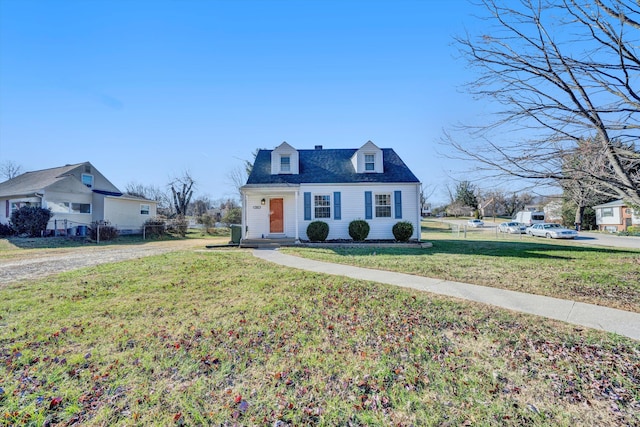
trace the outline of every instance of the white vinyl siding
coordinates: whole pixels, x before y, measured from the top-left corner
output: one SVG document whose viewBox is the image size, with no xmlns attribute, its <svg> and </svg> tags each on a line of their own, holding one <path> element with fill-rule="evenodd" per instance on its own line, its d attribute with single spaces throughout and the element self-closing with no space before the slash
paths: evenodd
<svg viewBox="0 0 640 427">
<path fill-rule="evenodd" d="M 394 204 L 393 197 L 394 191 L 402 191 L 402 220 L 411 222 L 414 228 L 413 239 L 417 239 L 420 228 L 419 219 L 419 188 L 417 184 L 372 184 L 326 185 L 318 185 L 302 184 L 300 188 L 298 207 L 299 219 L 298 223 L 299 227 L 298 231 L 300 238 L 307 239 L 306 229 L 310 221 L 303 221 L 304 203 L 304 192 L 311 192 L 312 216 L 314 195 L 341 193 L 341 219 L 328 218 L 320 219 L 330 225 L 328 239 L 349 239 L 348 228 L 351 221 L 357 219 L 365 219 L 365 191 L 371 191 L 374 199 L 376 194 L 385 194 L 390 196 L 390 203 L 389 208 L 390 216 L 376 218 L 375 213 L 375 205 L 372 219 L 365 220 L 370 224 L 370 231 L 368 239 L 393 240 L 392 227 L 401 219 L 394 218 Z M 254 211 L 250 202 L 248 209 L 251 215 Z M 248 231 L 251 233 L 251 224 Z"/>
<path fill-rule="evenodd" d="M 295 237 L 296 213 L 295 194 L 291 191 L 279 193 L 275 189 L 273 194 L 264 194 L 262 193 L 246 195 L 246 203 L 248 214 L 243 232 L 243 237 L 249 239 L 258 239 L 269 235 L 269 217 L 268 200 L 271 198 L 283 198 L 283 204 L 284 237 Z M 300 205 L 298 213 L 300 215 L 299 224 L 310 222 L 302 220 L 303 210 L 302 201 L 303 197 L 300 193 Z M 266 205 L 261 205 L 261 199 L 267 199 Z"/>
</svg>

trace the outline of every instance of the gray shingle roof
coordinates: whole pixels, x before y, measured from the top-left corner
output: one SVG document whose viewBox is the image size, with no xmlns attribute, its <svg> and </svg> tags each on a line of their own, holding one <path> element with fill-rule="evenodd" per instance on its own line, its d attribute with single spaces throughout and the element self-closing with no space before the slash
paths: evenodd
<svg viewBox="0 0 640 427">
<path fill-rule="evenodd" d="M 0 197 L 7 196 L 32 194 L 35 192 L 41 191 L 45 188 L 65 178 L 68 173 L 84 163 L 69 165 L 49 169 L 27 172 L 7 181 L 0 183 Z"/>
<path fill-rule="evenodd" d="M 318 183 L 419 183 L 418 179 L 398 156 L 393 149 L 383 149 L 383 167 L 384 173 L 356 173 L 351 160 L 357 149 L 320 149 L 306 150 L 298 150 L 299 156 L 299 174 L 285 174 L 271 175 L 271 150 L 260 150 L 256 157 L 252 171 L 247 181 L 247 185 L 260 184 L 293 184 Z"/>
</svg>

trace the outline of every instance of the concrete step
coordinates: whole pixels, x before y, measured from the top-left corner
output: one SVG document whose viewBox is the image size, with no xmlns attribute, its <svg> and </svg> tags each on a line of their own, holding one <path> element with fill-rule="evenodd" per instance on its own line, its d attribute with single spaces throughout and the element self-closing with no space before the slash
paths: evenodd
<svg viewBox="0 0 640 427">
<path fill-rule="evenodd" d="M 239 246 L 242 248 L 277 248 L 282 246 L 291 245 L 295 244 L 296 239 L 292 238 L 282 238 L 278 239 L 270 238 L 266 238 L 264 239 L 242 239 Z"/>
</svg>

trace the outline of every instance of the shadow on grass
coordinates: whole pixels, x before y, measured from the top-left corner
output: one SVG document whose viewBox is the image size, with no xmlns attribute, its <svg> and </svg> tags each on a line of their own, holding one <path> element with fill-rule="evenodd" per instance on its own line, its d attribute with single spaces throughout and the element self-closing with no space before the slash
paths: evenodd
<svg viewBox="0 0 640 427">
<path fill-rule="evenodd" d="M 382 248 L 378 247 L 364 248 L 342 248 L 338 247 L 326 248 L 341 256 L 361 256 L 370 255 L 374 250 L 376 255 L 413 256 L 426 256 L 444 254 L 456 255 L 485 256 L 512 258 L 563 259 L 573 259 L 572 254 L 605 254 L 609 255 L 613 253 L 622 255 L 627 254 L 635 254 L 640 256 L 640 251 L 614 248 L 593 247 L 548 242 L 528 242 L 480 240 L 453 240 L 441 239 L 433 240 L 425 239 L 434 245 L 429 248 Z"/>
<path fill-rule="evenodd" d="M 9 244 L 20 249 L 45 249 L 70 248 L 118 245 L 127 246 L 147 244 L 153 242 L 200 239 L 212 239 L 219 238 L 219 235 L 215 235 L 196 233 L 189 233 L 184 237 L 176 236 L 168 234 L 162 237 L 151 237 L 143 239 L 141 235 L 134 235 L 120 236 L 112 240 L 104 240 L 99 243 L 95 241 L 85 238 L 51 237 L 31 238 L 13 237 L 5 239 Z"/>
</svg>

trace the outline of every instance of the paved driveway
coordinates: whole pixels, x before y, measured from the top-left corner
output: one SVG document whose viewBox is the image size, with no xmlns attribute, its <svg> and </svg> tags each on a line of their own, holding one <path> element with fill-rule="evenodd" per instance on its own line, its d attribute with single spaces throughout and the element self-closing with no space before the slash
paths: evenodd
<svg viewBox="0 0 640 427">
<path fill-rule="evenodd" d="M 178 250 L 203 247 L 212 240 L 189 239 L 185 240 L 154 242 L 132 245 L 86 246 L 53 250 L 44 249 L 36 252 L 30 251 L 6 259 L 0 258 L 0 289 L 7 284 L 25 279 L 40 278 L 53 274 L 105 263 L 115 262 L 155 255 Z"/>
</svg>

